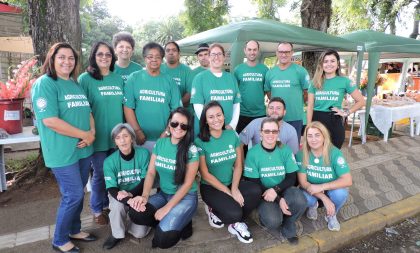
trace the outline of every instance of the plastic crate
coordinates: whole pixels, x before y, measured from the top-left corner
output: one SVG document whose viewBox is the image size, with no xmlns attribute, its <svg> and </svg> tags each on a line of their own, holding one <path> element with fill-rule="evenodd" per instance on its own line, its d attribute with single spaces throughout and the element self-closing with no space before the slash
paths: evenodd
<svg viewBox="0 0 420 253">
<path fill-rule="evenodd" d="M 370 116 L 369 117 L 368 122 L 366 130 L 366 134 L 368 135 L 372 135 L 376 136 L 383 137 L 383 134 L 377 129 L 372 120 Z M 389 139 L 392 135 L 392 131 L 394 122 L 392 125 L 388 133 L 388 137 Z"/>
</svg>

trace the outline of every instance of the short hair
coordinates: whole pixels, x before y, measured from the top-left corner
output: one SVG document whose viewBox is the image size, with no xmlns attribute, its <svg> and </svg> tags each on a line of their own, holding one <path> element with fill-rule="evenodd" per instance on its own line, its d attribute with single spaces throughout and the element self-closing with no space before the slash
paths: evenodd
<svg viewBox="0 0 420 253">
<path fill-rule="evenodd" d="M 217 43 L 214 43 L 210 45 L 209 49 L 209 53 L 213 50 L 211 49 L 217 48 L 221 49 L 222 52 L 225 57 L 225 51 L 222 45 Z"/>
<path fill-rule="evenodd" d="M 119 42 L 124 41 L 128 42 L 134 50 L 135 45 L 135 41 L 132 35 L 128 32 L 122 31 L 123 32 L 119 32 L 115 34 L 114 34 L 112 42 L 113 43 L 113 47 L 116 48 Z"/>
<path fill-rule="evenodd" d="M 249 40 L 245 43 L 244 48 L 246 48 L 248 44 L 248 43 L 252 41 L 256 43 L 258 48 L 259 49 L 260 49 L 260 45 L 258 41 L 254 40 Z"/>
<path fill-rule="evenodd" d="M 269 117 L 265 117 L 262 121 L 260 126 L 260 130 L 263 130 L 263 126 L 267 123 L 275 123 L 279 129 L 279 123 L 277 119 Z"/>
<path fill-rule="evenodd" d="M 117 135 L 121 133 L 122 130 L 126 129 L 127 131 L 130 135 L 133 141 L 132 143 L 133 147 L 136 142 L 136 136 L 135 132 L 131 126 L 127 123 L 119 123 L 112 129 L 111 133 L 111 137 L 114 142 Z"/>
<path fill-rule="evenodd" d="M 71 71 L 70 76 L 73 80 L 77 80 L 80 65 L 79 61 L 79 57 L 76 51 L 69 43 L 65 42 L 59 42 L 52 45 L 47 54 L 43 65 L 41 69 L 43 74 L 45 74 L 55 80 L 57 80 L 57 74 L 55 68 L 55 57 L 59 50 L 63 48 L 70 49 L 73 53 L 75 60 L 75 65 L 73 70 Z"/>
<path fill-rule="evenodd" d="M 114 50 L 111 45 L 106 42 L 102 41 L 99 41 L 94 44 L 91 50 L 91 52 L 89 58 L 89 66 L 87 67 L 87 71 L 94 79 L 98 80 L 102 80 L 103 76 L 101 75 L 100 70 L 97 64 L 96 59 L 96 54 L 98 50 L 101 45 L 106 46 L 109 50 L 111 54 L 112 59 L 111 60 L 111 64 L 109 68 L 110 71 L 114 71 L 114 66 L 117 59 Z"/>
<path fill-rule="evenodd" d="M 159 44 L 155 42 L 148 42 L 143 48 L 142 54 L 144 58 L 146 57 L 149 50 L 154 49 L 158 49 L 158 50 L 160 53 L 162 58 L 164 58 L 165 54 L 165 52 L 162 46 Z"/>
<path fill-rule="evenodd" d="M 178 44 L 174 41 L 170 41 L 166 43 L 164 47 L 165 51 L 166 49 L 166 47 L 170 44 L 176 45 L 174 46 L 177 48 L 178 52 L 180 52 L 180 48 Z"/>
<path fill-rule="evenodd" d="M 284 109 L 286 109 L 286 105 L 284 100 L 280 97 L 272 97 L 269 102 L 268 105 L 269 105 L 274 102 L 279 102 L 283 105 Z"/>
<path fill-rule="evenodd" d="M 291 46 L 292 52 L 293 50 L 293 44 L 290 42 L 284 41 L 282 41 L 278 43 L 277 47 L 277 49 L 279 45 L 284 44 L 289 44 Z"/>
</svg>

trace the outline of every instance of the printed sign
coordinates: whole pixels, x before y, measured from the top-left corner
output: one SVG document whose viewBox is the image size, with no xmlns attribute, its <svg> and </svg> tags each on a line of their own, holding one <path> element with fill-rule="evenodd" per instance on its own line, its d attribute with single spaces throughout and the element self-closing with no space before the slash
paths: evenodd
<svg viewBox="0 0 420 253">
<path fill-rule="evenodd" d="M 4 113 L 4 121 L 19 120 L 20 120 L 20 113 L 19 109 L 18 111 L 11 111 L 5 110 Z"/>
</svg>

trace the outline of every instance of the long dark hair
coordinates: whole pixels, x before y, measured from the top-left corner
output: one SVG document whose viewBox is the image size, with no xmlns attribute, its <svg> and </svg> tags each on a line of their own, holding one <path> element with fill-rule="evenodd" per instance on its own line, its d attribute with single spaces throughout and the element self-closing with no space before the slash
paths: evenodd
<svg viewBox="0 0 420 253">
<path fill-rule="evenodd" d="M 177 145 L 176 163 L 175 176 L 174 178 L 175 184 L 180 185 L 184 183 L 184 182 L 188 160 L 189 152 L 190 147 L 193 142 L 194 138 L 194 118 L 190 112 L 186 109 L 182 107 L 178 107 L 177 109 L 173 110 L 170 114 L 168 118 L 167 125 L 169 126 L 170 123 L 174 114 L 178 113 L 186 117 L 188 122 L 188 128 L 185 136 L 181 139 Z"/>
<path fill-rule="evenodd" d="M 111 45 L 106 42 L 102 41 L 99 41 L 94 44 L 91 51 L 89 58 L 89 66 L 87 67 L 87 71 L 94 79 L 98 80 L 102 80 L 104 78 L 103 77 L 100 72 L 99 68 L 96 61 L 96 54 L 100 46 L 102 45 L 106 46 L 109 50 L 112 56 L 111 64 L 110 67 L 110 71 L 114 71 L 114 65 L 116 61 L 116 58 L 114 50 Z"/>
<path fill-rule="evenodd" d="M 78 55 L 76 51 L 69 43 L 65 42 L 58 42 L 60 43 L 55 43 L 49 50 L 47 54 L 43 65 L 41 69 L 43 74 L 45 74 L 55 80 L 57 80 L 57 74 L 55 68 L 55 57 L 59 50 L 59 49 L 64 48 L 70 49 L 73 53 L 75 61 L 75 65 L 74 68 L 70 74 L 70 76 L 73 80 L 77 80 L 78 75 L 79 65 Z"/>
<path fill-rule="evenodd" d="M 209 127 L 207 123 L 206 113 L 210 108 L 215 107 L 220 107 L 223 114 L 224 116 L 224 111 L 222 107 L 218 101 L 210 101 L 209 103 L 205 105 L 201 114 L 200 119 L 200 132 L 198 136 L 202 141 L 207 142 L 210 140 L 210 132 Z M 225 123 L 223 123 L 222 130 L 225 130 Z"/>
</svg>

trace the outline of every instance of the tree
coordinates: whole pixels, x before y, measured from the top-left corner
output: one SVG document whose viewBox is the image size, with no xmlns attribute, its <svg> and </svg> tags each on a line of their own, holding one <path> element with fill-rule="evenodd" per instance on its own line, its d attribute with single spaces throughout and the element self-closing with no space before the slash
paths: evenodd
<svg viewBox="0 0 420 253">
<path fill-rule="evenodd" d="M 409 37 L 415 39 L 416 39 L 419 34 L 419 29 L 420 11 L 420 1 L 418 1 L 415 7 L 415 11 L 413 15 L 414 17 L 413 30 Z"/>
<path fill-rule="evenodd" d="M 334 0 L 332 3 L 332 12 L 331 23 L 328 32 L 332 34 L 345 34 L 355 30 L 368 29 L 373 26 L 373 21 L 369 18 L 368 9 L 368 0 Z"/>
<path fill-rule="evenodd" d="M 204 31 L 223 25 L 227 23 L 226 17 L 229 12 L 228 0 L 185 0 L 184 4 L 186 9 L 182 16 L 182 22 L 184 23 L 186 35 L 190 35 Z"/>
<path fill-rule="evenodd" d="M 417 0 L 413 1 L 414 0 L 369 0 L 369 10 L 372 14 L 372 18 L 374 18 L 375 23 L 377 27 L 374 27 L 380 31 L 385 31 L 389 26 L 391 34 L 395 34 L 396 30 L 396 21 L 403 7 L 407 6 L 413 2 L 418 2 Z"/>
<path fill-rule="evenodd" d="M 332 13 L 332 4 L 331 0 L 302 0 L 301 8 L 301 12 L 302 26 L 305 27 L 321 31 L 326 33 L 330 24 L 330 20 Z M 302 59 L 303 65 L 308 71 L 311 76 L 314 74 L 316 67 L 317 60 L 319 56 L 319 53 L 310 52 L 306 52 L 302 54 Z"/>
<path fill-rule="evenodd" d="M 257 16 L 260 18 L 271 19 L 280 21 L 278 10 L 286 4 L 286 0 L 252 0 L 256 5 L 257 3 L 258 11 Z"/>
</svg>

